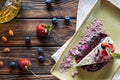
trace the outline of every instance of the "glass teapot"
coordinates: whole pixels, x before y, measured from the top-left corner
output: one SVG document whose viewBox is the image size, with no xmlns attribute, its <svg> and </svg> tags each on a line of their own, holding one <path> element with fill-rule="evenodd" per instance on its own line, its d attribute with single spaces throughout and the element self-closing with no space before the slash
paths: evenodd
<svg viewBox="0 0 120 80">
<path fill-rule="evenodd" d="M 9 21 L 13 19 L 18 13 L 20 9 L 21 5 L 21 0 L 0 0 L 0 23 L 4 23 Z"/>
</svg>

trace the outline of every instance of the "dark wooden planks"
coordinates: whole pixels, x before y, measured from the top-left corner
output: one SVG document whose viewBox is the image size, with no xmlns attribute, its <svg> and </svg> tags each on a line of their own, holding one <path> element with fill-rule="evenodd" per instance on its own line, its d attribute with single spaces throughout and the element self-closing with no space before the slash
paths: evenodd
<svg viewBox="0 0 120 80">
<path fill-rule="evenodd" d="M 62 45 L 74 34 L 76 21 L 77 20 L 73 19 L 70 21 L 70 25 L 69 26 L 65 25 L 64 21 L 63 19 L 59 19 L 58 21 L 58 25 L 55 27 L 53 29 L 52 33 L 46 38 L 39 39 L 36 35 L 36 30 L 35 32 L 36 26 L 37 24 L 42 23 L 50 24 L 51 26 L 52 22 L 51 24 L 51 19 L 14 19 L 14 20 L 8 23 L 4 24 L 0 24 L 0 38 L 3 35 L 7 37 L 8 38 L 8 42 L 6 43 L 2 43 L 4 42 L 0 41 L 0 46 L 26 46 L 25 42 L 25 38 L 26 36 L 30 36 L 31 38 L 31 45 L 29 46 L 58 46 L 56 45 L 60 46 Z M 10 28 L 14 31 L 15 35 L 13 37 L 9 37 L 8 32 L 9 28 Z"/>
<path fill-rule="evenodd" d="M 37 79 L 35 76 L 31 75 L 6 75 L 8 76 L 4 75 L 0 75 L 1 80 L 59 80 L 52 75 L 48 74 L 44 75 L 38 75 Z"/>
<path fill-rule="evenodd" d="M 55 0 L 52 0 L 52 6 L 51 10 L 48 10 L 46 7 L 44 0 L 21 0 L 22 2 L 21 10 L 20 11 L 16 18 L 10 22 L 5 24 L 0 24 L 0 37 L 3 35 L 7 37 L 8 38 L 8 42 L 7 43 L 3 43 L 0 38 L 0 59 L 0 60 L 4 62 L 4 66 L 0 69 L 0 76 L 1 80 L 57 80 L 54 76 L 50 74 L 50 70 L 54 64 L 55 63 L 53 59 L 51 57 L 52 54 L 61 46 L 74 34 L 75 30 L 76 19 L 78 2 L 80 0 L 60 0 L 60 2 L 56 3 L 55 4 Z M 51 18 L 53 17 L 55 17 L 59 18 L 58 21 L 58 26 L 54 27 L 52 32 L 50 36 L 44 39 L 38 39 L 35 32 L 35 28 L 38 23 L 44 23 L 51 24 Z M 36 73 L 36 74 L 40 76 L 37 78 L 30 73 L 29 72 L 25 72 L 17 68 L 16 67 L 13 71 L 9 66 L 9 62 L 12 61 L 13 61 L 17 62 L 19 58 L 29 58 L 31 61 L 33 65 L 32 66 L 32 71 Z M 40 63 L 37 59 L 38 55 L 37 51 L 36 51 L 38 47 L 43 47 L 44 51 L 44 53 L 42 54 L 45 58 L 45 59 L 44 63 Z M 63 19 L 66 15 L 70 16 L 72 18 L 69 26 L 66 26 Z M 26 36 L 30 36 L 31 38 L 31 45 L 27 46 L 24 41 Z M 1 52 L 5 47 L 7 47 L 11 48 L 11 52 L 7 54 Z M 8 34 L 8 30 L 9 28 L 13 29 L 13 30 L 15 34 L 13 37 L 9 37 Z"/>
<path fill-rule="evenodd" d="M 19 18 L 48 18 L 57 17 L 62 18 L 67 15 L 75 18 L 77 14 L 77 10 L 78 2 L 80 0 L 61 0 L 57 3 L 56 4 L 55 0 L 52 1 L 52 9 L 50 10 L 49 11 L 46 7 L 45 0 L 22 0 L 22 4 L 21 9 L 18 16 L 16 17 Z"/>
<path fill-rule="evenodd" d="M 37 51 L 38 47 L 8 47 L 12 50 L 11 51 L 10 53 L 2 53 L 2 50 L 6 47 L 0 47 L 0 52 L 1 50 L 0 57 L 0 61 L 3 61 L 4 62 L 4 66 L 1 68 L 0 69 L 0 75 L 7 74 L 7 75 L 16 74 L 14 75 L 21 74 L 19 75 L 23 74 L 26 75 L 24 74 L 28 75 L 32 73 L 26 72 L 25 72 L 19 69 L 18 67 L 14 69 L 11 69 L 9 66 L 9 62 L 14 61 L 17 63 L 18 59 L 21 58 L 26 58 L 30 59 L 32 63 L 32 67 L 31 68 L 34 73 L 35 71 L 35 73 L 40 75 L 41 74 L 50 74 L 50 70 L 55 62 L 54 61 L 51 57 L 51 55 L 60 47 L 42 47 L 44 51 L 42 54 L 38 54 Z M 44 62 L 39 62 L 37 58 L 39 55 L 45 56 L 43 57 L 45 58 Z"/>
</svg>

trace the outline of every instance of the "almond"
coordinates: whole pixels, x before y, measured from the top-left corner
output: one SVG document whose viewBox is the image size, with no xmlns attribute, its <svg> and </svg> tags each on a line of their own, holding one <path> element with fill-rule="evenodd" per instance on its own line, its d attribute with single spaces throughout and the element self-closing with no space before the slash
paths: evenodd
<svg viewBox="0 0 120 80">
<path fill-rule="evenodd" d="M 0 68 L 3 66 L 3 62 L 1 60 L 0 63 Z"/>
<path fill-rule="evenodd" d="M 10 48 L 4 48 L 2 52 L 5 53 L 9 53 L 11 51 Z"/>
<path fill-rule="evenodd" d="M 8 33 L 10 37 L 11 35 L 11 38 L 14 34 L 13 30 L 11 29 L 9 29 L 9 33 Z"/>
<path fill-rule="evenodd" d="M 4 42 L 4 43 L 8 41 L 6 37 L 4 36 L 2 36 L 2 42 Z"/>
</svg>

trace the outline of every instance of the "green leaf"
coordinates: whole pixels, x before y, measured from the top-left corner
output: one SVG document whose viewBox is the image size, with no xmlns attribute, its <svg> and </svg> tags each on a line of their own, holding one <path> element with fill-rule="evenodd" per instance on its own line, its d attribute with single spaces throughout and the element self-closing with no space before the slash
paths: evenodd
<svg viewBox="0 0 120 80">
<path fill-rule="evenodd" d="M 111 55 L 115 58 L 120 59 L 120 54 L 118 53 L 114 53 Z"/>
<path fill-rule="evenodd" d="M 48 35 L 52 30 L 52 26 L 50 25 L 46 25 L 45 27 L 47 30 Z"/>
</svg>

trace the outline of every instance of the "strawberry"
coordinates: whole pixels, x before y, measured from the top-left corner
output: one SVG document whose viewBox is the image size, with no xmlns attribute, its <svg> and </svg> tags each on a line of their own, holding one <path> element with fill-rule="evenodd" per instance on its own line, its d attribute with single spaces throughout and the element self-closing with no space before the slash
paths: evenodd
<svg viewBox="0 0 120 80">
<path fill-rule="evenodd" d="M 18 65 L 21 66 L 19 67 L 26 71 L 31 72 L 34 76 L 39 77 L 30 69 L 32 68 L 30 68 L 32 64 L 31 63 L 29 59 L 24 58 L 20 58 L 18 61 Z"/>
<path fill-rule="evenodd" d="M 52 26 L 44 24 L 38 24 L 36 27 L 36 34 L 41 37 L 45 37 L 46 36 L 51 32 L 52 28 Z"/>
<path fill-rule="evenodd" d="M 102 47 L 107 48 L 109 48 L 110 49 L 113 54 L 115 50 L 115 47 L 111 44 L 104 42 L 102 42 Z"/>
<path fill-rule="evenodd" d="M 103 49 L 100 53 L 104 56 L 108 56 L 107 52 L 105 52 L 107 51 Z"/>
<path fill-rule="evenodd" d="M 30 69 L 31 63 L 29 59 L 24 58 L 20 58 L 18 61 L 18 65 L 21 66 L 19 67 L 26 71 L 29 71 Z"/>
<path fill-rule="evenodd" d="M 110 48 L 111 46 L 111 45 L 105 42 L 102 42 L 102 46 L 105 47 Z"/>
</svg>

